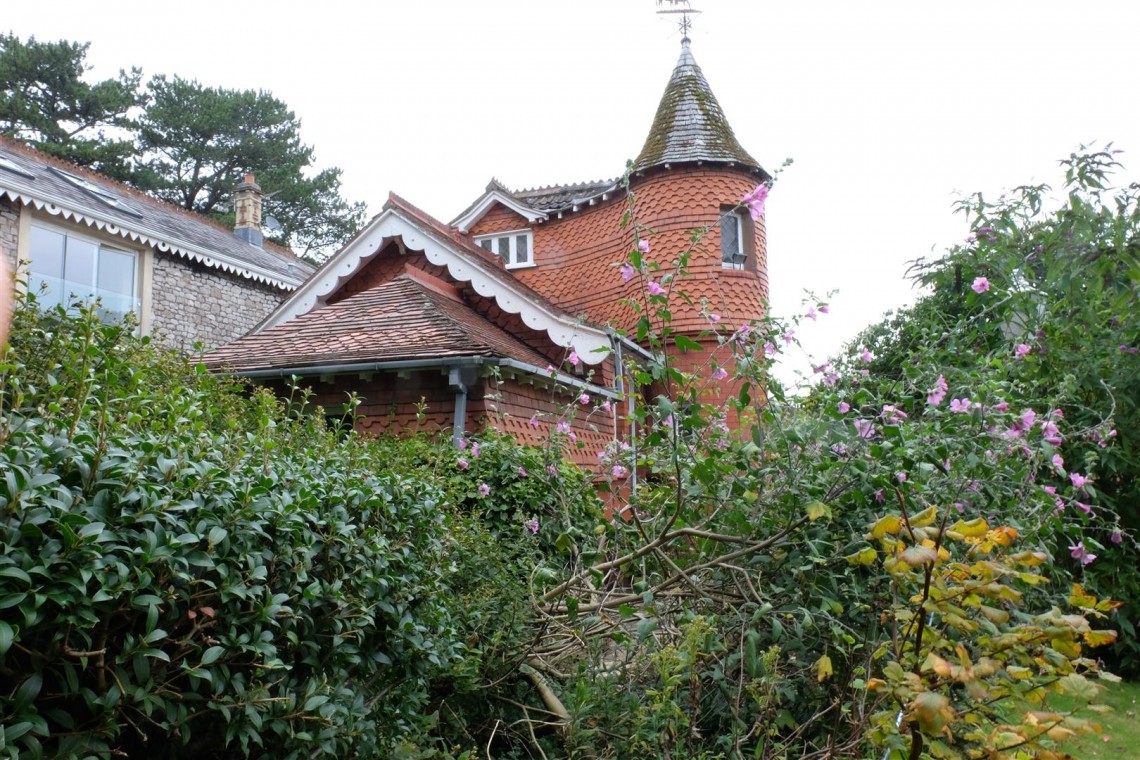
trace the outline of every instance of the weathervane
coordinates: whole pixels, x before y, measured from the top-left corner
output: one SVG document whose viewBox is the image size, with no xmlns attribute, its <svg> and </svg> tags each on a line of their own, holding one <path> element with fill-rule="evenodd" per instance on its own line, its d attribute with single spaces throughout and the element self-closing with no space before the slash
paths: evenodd
<svg viewBox="0 0 1140 760">
<path fill-rule="evenodd" d="M 692 24 L 690 15 L 702 12 L 692 8 L 689 0 L 656 0 L 658 7 L 668 5 L 665 9 L 657 11 L 658 15 L 671 14 L 678 14 L 682 17 L 679 22 L 679 27 L 683 35 L 683 42 L 689 42 L 688 34 Z"/>
</svg>

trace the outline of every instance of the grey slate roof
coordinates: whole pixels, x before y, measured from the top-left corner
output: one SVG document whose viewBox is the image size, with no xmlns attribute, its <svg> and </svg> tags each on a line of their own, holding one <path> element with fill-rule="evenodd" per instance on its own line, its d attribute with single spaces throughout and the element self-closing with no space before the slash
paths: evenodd
<svg viewBox="0 0 1140 760">
<path fill-rule="evenodd" d="M 262 248 L 243 241 L 213 221 L 150 197 L 107 178 L 40 153 L 6 138 L 0 138 L 0 196 L 133 240 L 156 246 L 159 250 L 182 256 L 209 266 L 287 290 L 293 290 L 312 273 L 313 267 L 285 250 L 272 246 Z"/>
<path fill-rule="evenodd" d="M 511 195 L 532 208 L 546 213 L 555 212 L 585 203 L 604 194 L 615 192 L 620 188 L 621 179 L 610 179 L 566 185 L 559 185 L 515 191 Z"/>
<path fill-rule="evenodd" d="M 721 108 L 691 53 L 687 37 L 682 42 L 682 52 L 661 100 L 647 139 L 632 167 L 636 172 L 667 164 L 703 161 L 736 164 L 759 171 L 765 180 L 769 176 L 759 164 L 738 142 Z"/>
</svg>

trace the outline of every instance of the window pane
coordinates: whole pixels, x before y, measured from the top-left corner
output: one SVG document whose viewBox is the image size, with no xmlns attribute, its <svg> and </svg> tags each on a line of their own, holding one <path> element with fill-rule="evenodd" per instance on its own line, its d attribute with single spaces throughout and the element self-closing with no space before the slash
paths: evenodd
<svg viewBox="0 0 1140 760">
<path fill-rule="evenodd" d="M 103 248 L 99 251 L 98 270 L 98 285 L 97 294 L 102 300 L 104 310 L 120 316 L 134 310 L 135 258 L 132 254 Z"/>
<path fill-rule="evenodd" d="M 39 300 L 41 307 L 48 308 L 59 304 L 63 296 L 63 274 L 65 239 L 63 234 L 33 226 L 30 235 L 29 289 Z"/>
<path fill-rule="evenodd" d="M 737 268 L 742 268 L 744 260 L 740 222 L 740 218 L 735 214 L 725 214 L 721 218 L 722 263 Z"/>
<path fill-rule="evenodd" d="M 488 251 L 492 251 L 492 239 L 485 239 L 480 241 L 479 240 L 479 245 Z"/>
<path fill-rule="evenodd" d="M 516 255 L 514 263 L 519 264 L 527 263 L 529 260 L 529 243 L 527 235 L 518 235 L 516 238 Z"/>
<path fill-rule="evenodd" d="M 94 295 L 96 282 L 95 277 L 96 269 L 97 245 L 68 236 L 67 240 L 64 273 L 64 279 L 65 297 L 73 295 L 84 298 Z"/>
<path fill-rule="evenodd" d="M 510 263 L 510 237 L 501 237 L 496 239 L 497 241 L 497 250 L 498 254 L 505 262 Z"/>
</svg>

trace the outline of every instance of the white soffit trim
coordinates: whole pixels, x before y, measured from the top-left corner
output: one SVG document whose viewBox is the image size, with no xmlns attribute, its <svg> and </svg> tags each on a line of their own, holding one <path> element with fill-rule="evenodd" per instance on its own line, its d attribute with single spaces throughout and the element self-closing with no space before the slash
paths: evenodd
<svg viewBox="0 0 1140 760">
<path fill-rule="evenodd" d="M 475 223 L 479 221 L 495 203 L 499 203 L 523 217 L 532 224 L 538 221 L 544 221 L 548 218 L 547 214 L 536 210 L 497 190 L 491 190 L 486 193 L 470 210 L 451 222 L 451 226 L 456 227 L 462 234 L 467 234 Z"/>
<path fill-rule="evenodd" d="M 222 271 L 290 291 L 295 289 L 304 281 L 303 277 L 286 279 L 275 273 L 243 262 L 237 262 L 227 255 L 215 252 L 206 253 L 187 245 L 174 242 L 154 232 L 142 229 L 129 229 L 102 218 L 90 212 L 63 207 L 37 196 L 5 188 L 0 188 L 0 197 L 8 197 L 11 201 L 29 206 L 46 213 L 148 246 L 152 246 L 162 252 L 174 254 Z"/>
<path fill-rule="evenodd" d="M 253 332 L 260 332 L 284 323 L 309 312 L 323 303 L 391 241 L 398 238 L 409 250 L 422 251 L 430 263 L 444 267 L 456 281 L 470 283 L 473 289 L 482 296 L 494 299 L 499 308 L 508 313 L 519 314 L 525 324 L 534 330 L 546 332 L 554 343 L 565 348 L 573 348 L 581 360 L 589 364 L 598 364 L 607 357 L 611 344 L 609 335 L 602 329 L 586 325 L 533 299 L 508 274 L 492 272 L 472 260 L 469 254 L 455 248 L 454 244 L 431 231 L 423 229 L 395 208 L 390 208 L 379 215 L 347 246 L 331 259 L 260 324 Z"/>
</svg>

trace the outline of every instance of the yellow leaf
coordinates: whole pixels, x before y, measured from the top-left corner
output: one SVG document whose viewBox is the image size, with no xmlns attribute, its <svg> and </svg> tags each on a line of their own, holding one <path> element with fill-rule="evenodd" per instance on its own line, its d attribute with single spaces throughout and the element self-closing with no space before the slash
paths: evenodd
<svg viewBox="0 0 1140 760">
<path fill-rule="evenodd" d="M 1112 630 L 1091 630 L 1084 634 L 1085 641 L 1089 646 L 1094 647 L 1100 646 L 1114 642 L 1117 638 L 1117 632 Z"/>
<path fill-rule="evenodd" d="M 815 664 L 815 667 L 817 671 L 817 681 L 821 682 L 825 680 L 833 674 L 833 668 L 831 660 L 829 656 L 825 654 L 818 659 Z"/>
<path fill-rule="evenodd" d="M 1046 733 L 1049 738 L 1055 741 L 1062 741 L 1077 735 L 1075 731 L 1058 725 L 1048 729 Z"/>
<path fill-rule="evenodd" d="M 1097 602 L 1096 597 L 1084 591 L 1082 587 L 1078 584 L 1073 584 L 1069 601 L 1072 605 L 1083 608 L 1091 608 L 1096 606 Z"/>
<path fill-rule="evenodd" d="M 933 524 L 938 519 L 938 508 L 936 504 L 915 515 L 910 518 L 910 524 L 912 528 L 925 527 Z"/>
<path fill-rule="evenodd" d="M 1023 680 L 1032 676 L 1034 671 L 1030 668 L 1019 666 L 1007 666 L 1006 671 L 1014 680 Z"/>
<path fill-rule="evenodd" d="M 1000 546 L 1007 547 L 1011 545 L 1018 536 L 1018 532 L 1014 528 L 1006 526 L 1000 526 L 989 533 L 989 539 L 994 543 Z"/>
<path fill-rule="evenodd" d="M 976 538 L 986 535 L 989 529 L 986 521 L 982 518 L 976 518 L 969 521 L 958 521 L 950 530 L 963 536 L 969 538 Z"/>
<path fill-rule="evenodd" d="M 886 515 L 878 520 L 871 528 L 871 537 L 877 539 L 882 538 L 887 535 L 895 535 L 902 529 L 902 523 L 899 517 L 895 515 Z"/>
<path fill-rule="evenodd" d="M 847 556 L 845 558 L 850 564 L 867 566 L 873 564 L 877 557 L 877 553 L 875 549 L 871 547 L 867 547 L 862 550 Z"/>
<path fill-rule="evenodd" d="M 884 687 L 888 684 L 885 680 L 877 678 L 871 678 L 866 683 L 866 689 L 869 691 L 874 691 Z"/>
<path fill-rule="evenodd" d="M 1098 674 L 1098 678 L 1101 680 L 1107 681 L 1111 683 L 1121 683 L 1122 679 L 1118 676 L 1114 674 L 1107 671 L 1100 671 Z"/>
<path fill-rule="evenodd" d="M 809 519 L 813 521 L 826 516 L 830 516 L 831 510 L 829 507 L 820 501 L 817 501 L 810 504 L 806 507 L 806 513 Z"/>
</svg>

